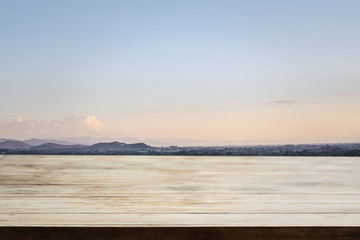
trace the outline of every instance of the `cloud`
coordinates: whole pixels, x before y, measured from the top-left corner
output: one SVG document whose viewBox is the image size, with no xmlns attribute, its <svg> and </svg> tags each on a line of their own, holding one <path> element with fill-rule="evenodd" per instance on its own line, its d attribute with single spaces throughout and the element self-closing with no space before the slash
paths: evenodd
<svg viewBox="0 0 360 240">
<path fill-rule="evenodd" d="M 278 101 L 274 101 L 268 102 L 271 104 L 296 104 L 300 102 L 297 100 L 276 100 Z"/>
<path fill-rule="evenodd" d="M 101 123 L 95 116 L 91 115 L 87 115 L 73 114 L 75 115 L 66 116 L 59 120 L 47 121 L 30 119 L 26 117 L 21 118 L 17 118 L 16 120 L 0 125 L 0 135 L 4 137 L 22 138 L 31 137 L 58 137 L 79 136 L 90 135 L 95 134 L 101 132 L 103 128 Z"/>
</svg>

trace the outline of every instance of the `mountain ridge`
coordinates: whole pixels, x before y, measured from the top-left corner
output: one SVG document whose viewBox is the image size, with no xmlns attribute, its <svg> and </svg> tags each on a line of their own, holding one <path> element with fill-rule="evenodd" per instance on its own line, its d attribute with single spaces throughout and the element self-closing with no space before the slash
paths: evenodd
<svg viewBox="0 0 360 240">
<path fill-rule="evenodd" d="M 128 144 L 121 142 L 116 141 L 112 142 L 103 142 L 94 144 L 90 146 L 78 144 L 67 144 L 69 145 L 54 143 L 50 142 L 39 145 L 33 146 L 22 141 L 16 140 L 8 140 L 0 143 L 0 150 L 11 150 L 20 153 L 27 153 L 31 154 L 35 153 L 39 153 L 48 154 L 46 153 L 54 154 L 58 153 L 59 154 L 69 153 L 84 154 L 107 153 L 113 153 L 120 152 L 124 153 L 126 152 L 130 153 L 135 151 L 136 152 L 143 152 L 143 151 L 155 149 L 155 148 L 151 146 L 144 143 L 134 143 Z"/>
<path fill-rule="evenodd" d="M 51 143 L 65 145 L 69 145 L 78 144 L 69 141 L 65 141 L 53 139 L 46 139 L 33 138 L 22 141 L 28 144 L 33 146 L 37 146 L 48 143 Z"/>
<path fill-rule="evenodd" d="M 237 146 L 220 146 L 214 147 L 210 146 L 194 147 L 179 147 L 175 146 L 163 147 L 154 147 L 142 142 L 129 144 L 117 141 L 109 142 L 100 142 L 90 146 L 78 144 L 74 144 L 66 145 L 54 143 L 46 143 L 35 146 L 30 145 L 22 141 L 14 140 L 8 140 L 0 143 L 0 154 L 46 154 L 73 155 L 181 155 L 185 156 L 189 155 L 194 156 L 360 156 L 360 143 L 317 144 L 295 144 L 273 145 Z"/>
<path fill-rule="evenodd" d="M 2 142 L 0 142 L 0 149 L 15 149 L 31 147 L 32 146 L 22 141 L 16 140 L 6 140 Z"/>
</svg>

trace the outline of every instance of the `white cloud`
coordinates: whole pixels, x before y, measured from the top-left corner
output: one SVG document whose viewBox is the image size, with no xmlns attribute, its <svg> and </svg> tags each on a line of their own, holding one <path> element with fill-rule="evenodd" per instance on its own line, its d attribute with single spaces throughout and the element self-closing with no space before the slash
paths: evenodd
<svg viewBox="0 0 360 240">
<path fill-rule="evenodd" d="M 101 123 L 95 116 L 91 115 L 84 115 L 76 114 L 74 115 L 66 116 L 59 120 L 49 121 L 29 119 L 28 117 L 18 118 L 13 121 L 0 125 L 0 135 L 3 137 L 19 138 L 36 137 L 61 137 L 78 136 L 93 135 L 101 132 L 103 128 Z"/>
</svg>

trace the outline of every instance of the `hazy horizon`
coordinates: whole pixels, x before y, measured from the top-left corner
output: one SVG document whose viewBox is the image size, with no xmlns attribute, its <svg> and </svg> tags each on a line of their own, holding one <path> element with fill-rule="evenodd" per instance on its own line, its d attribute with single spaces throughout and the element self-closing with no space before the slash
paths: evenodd
<svg viewBox="0 0 360 240">
<path fill-rule="evenodd" d="M 347 142 L 341 142 L 335 141 L 331 142 L 222 142 L 224 141 L 218 142 L 209 140 L 199 139 L 192 139 L 170 138 L 149 138 L 141 139 L 143 138 L 120 137 L 98 137 L 82 136 L 78 137 L 46 138 L 2 138 L 0 135 L 0 143 L 7 141 L 22 141 L 28 144 L 35 146 L 41 145 L 47 143 L 54 143 L 64 145 L 74 145 L 78 144 L 90 146 L 99 143 L 109 143 L 116 142 L 129 144 L 142 143 L 155 147 L 167 147 L 171 146 L 184 147 L 215 147 L 258 146 L 273 146 L 296 145 L 316 145 L 339 144 L 359 144 L 360 142 L 351 141 Z"/>
<path fill-rule="evenodd" d="M 2 87 L 0 97 L 0 138 L 13 138 L 22 140 L 30 138 L 62 138 L 88 136 L 95 138 L 129 138 L 147 140 L 174 139 L 190 145 L 200 142 L 219 145 L 360 142 L 360 24 L 360 1 L 182 1 L 178 2 L 160 1 L 79 1 L 54 2 L 40 1 L 4 1 L 0 10 L 1 27 L 0 50 L 0 82 Z"/>
</svg>

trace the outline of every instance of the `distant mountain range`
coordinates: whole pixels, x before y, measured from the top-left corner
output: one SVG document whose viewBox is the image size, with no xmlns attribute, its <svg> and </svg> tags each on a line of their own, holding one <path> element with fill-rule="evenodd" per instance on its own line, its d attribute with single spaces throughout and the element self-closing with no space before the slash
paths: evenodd
<svg viewBox="0 0 360 240">
<path fill-rule="evenodd" d="M 52 138 L 41 139 L 37 138 L 27 139 L 22 141 L 33 146 L 40 145 L 46 143 L 53 143 L 65 145 L 72 145 L 76 144 L 85 145 L 93 145 L 100 142 L 121 142 L 129 144 L 144 142 L 151 146 L 158 147 L 179 146 L 183 147 L 192 146 L 215 146 L 224 145 L 228 146 L 241 144 L 241 142 L 227 142 L 211 141 L 199 139 L 192 139 L 170 138 L 144 138 L 118 137 L 98 137 L 82 136 L 80 137 Z M 6 140 L 16 140 L 14 139 L 10 139 L 0 138 L 0 143 Z M 254 141 L 253 140 L 252 144 L 265 144 Z"/>
<path fill-rule="evenodd" d="M 41 145 L 43 144 L 50 143 L 66 145 L 70 145 L 77 144 L 77 143 L 69 141 L 65 141 L 53 139 L 41 139 L 34 138 L 22 141 L 30 145 L 35 146 Z"/>
<path fill-rule="evenodd" d="M 199 139 L 193 139 L 171 138 L 143 138 L 121 137 L 98 137 L 83 136 L 79 137 L 72 137 L 52 139 L 45 139 L 49 142 L 62 141 L 67 142 L 72 144 L 91 145 L 101 142 L 117 142 L 115 141 L 127 143 L 129 144 L 132 143 L 144 142 L 152 146 L 161 147 L 166 147 L 171 145 L 182 146 L 206 146 L 229 145 L 234 145 L 234 142 L 223 143 L 223 142 L 210 141 Z"/>
<path fill-rule="evenodd" d="M 31 139 L 22 141 L 11 139 L 0 138 L 0 154 L 51 154 L 74 155 L 185 155 L 214 156 L 218 155 L 225 156 L 360 156 L 360 143 L 317 144 L 298 144 L 276 145 L 233 146 L 217 146 L 213 147 L 209 146 L 199 147 L 179 147 L 175 146 L 163 147 L 155 147 L 142 143 L 126 143 L 117 141 L 109 142 L 101 142 L 90 145 L 76 144 L 61 140 Z"/>
<path fill-rule="evenodd" d="M 22 149 L 27 148 L 33 146 L 31 145 L 21 141 L 15 140 L 7 140 L 5 139 L 4 141 L 0 142 L 0 149 Z"/>
<path fill-rule="evenodd" d="M 55 139 L 43 139 L 33 138 L 22 141 L 21 141 L 14 139 L 0 138 L 0 144 L 3 142 L 7 141 L 22 142 L 27 144 L 31 146 L 36 146 L 41 145 L 47 143 L 52 143 L 66 145 L 76 144 L 75 142 L 59 140 Z"/>
<path fill-rule="evenodd" d="M 92 154 L 115 153 L 121 153 L 142 152 L 150 150 L 155 148 L 148 145 L 144 143 L 140 143 L 128 144 L 120 142 L 97 143 L 89 146 L 88 145 L 72 144 L 61 144 L 57 143 L 58 141 L 51 142 L 47 142 L 44 140 L 36 139 L 32 139 L 24 141 L 14 140 L 1 139 L 0 144 L 0 150 L 6 153 L 33 154 Z M 67 142 L 60 141 L 62 143 L 66 143 Z M 28 144 L 30 143 L 35 145 Z"/>
</svg>

